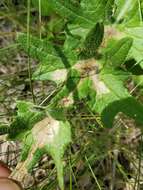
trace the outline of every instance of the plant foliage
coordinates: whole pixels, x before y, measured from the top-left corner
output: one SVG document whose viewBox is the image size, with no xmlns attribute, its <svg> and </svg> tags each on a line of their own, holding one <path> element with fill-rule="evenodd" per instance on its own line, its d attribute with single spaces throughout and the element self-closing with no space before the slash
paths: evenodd
<svg viewBox="0 0 143 190">
<path fill-rule="evenodd" d="M 49 80 L 54 82 L 60 88 L 46 105 L 45 111 L 35 111 L 31 104 L 22 102 L 18 103 L 18 112 L 16 117 L 7 131 L 10 139 L 17 138 L 28 145 L 27 147 L 24 146 L 21 162 L 24 162 L 26 157 L 30 154 L 29 151 L 31 150 L 36 152 L 32 159 L 28 160 L 27 168 L 31 168 L 41 156 L 44 152 L 48 152 L 54 159 L 57 169 L 60 188 L 64 190 L 63 175 L 63 168 L 62 159 L 66 146 L 71 140 L 70 129 L 70 125 L 63 110 L 76 108 L 78 100 L 84 102 L 89 108 L 92 114 L 98 114 L 101 118 L 104 127 L 113 127 L 113 122 L 117 114 L 121 112 L 132 118 L 138 123 L 143 124 L 143 105 L 135 99 L 125 85 L 128 79 L 133 77 L 136 73 L 133 74 L 129 68 L 125 66 L 131 59 L 135 61 L 133 68 L 137 63 L 142 68 L 143 53 L 142 55 L 143 48 L 142 44 L 143 40 L 142 33 L 143 29 L 142 16 L 142 3 L 139 5 L 137 0 L 129 0 L 125 1 L 119 0 L 80 0 L 70 0 L 66 1 L 60 0 L 54 0 L 48 1 L 42 0 L 42 6 L 48 2 L 47 11 L 52 7 L 52 14 L 57 15 L 57 20 L 62 18 L 65 26 L 61 31 L 64 35 L 61 42 L 57 44 L 55 39 L 49 39 L 44 36 L 41 40 L 36 36 L 30 35 L 30 47 L 27 46 L 27 34 L 18 34 L 17 40 L 21 49 L 22 49 L 32 58 L 38 61 L 37 67 L 33 74 L 32 79 L 45 81 Z M 61 113 L 63 112 L 63 118 L 57 119 L 56 115 Z M 43 15 L 47 14 L 45 5 Z M 54 113 L 49 110 L 61 110 Z M 50 133 L 53 137 L 48 137 L 48 131 Z M 51 124 L 48 125 L 46 122 L 51 120 Z M 46 131 L 47 136 L 43 137 Z M 54 37 L 58 40 L 58 35 Z M 54 130 L 54 125 L 57 126 Z M 35 147 L 32 146 L 35 142 Z"/>
</svg>

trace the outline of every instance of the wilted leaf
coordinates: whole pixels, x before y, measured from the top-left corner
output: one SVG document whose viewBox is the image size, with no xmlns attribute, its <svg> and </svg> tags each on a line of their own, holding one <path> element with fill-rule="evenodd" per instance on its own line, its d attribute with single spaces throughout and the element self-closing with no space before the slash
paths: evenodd
<svg viewBox="0 0 143 190">
<path fill-rule="evenodd" d="M 66 146 L 70 143 L 71 139 L 71 137 L 70 124 L 66 121 L 59 121 L 49 116 L 50 117 L 47 117 L 35 124 L 26 136 L 27 137 L 20 139 L 23 143 L 23 149 L 22 154 L 21 161 L 17 166 L 15 170 L 11 175 L 13 178 L 22 182 L 23 182 L 24 177 L 29 174 L 28 173 L 40 159 L 43 155 L 45 153 L 49 153 L 52 157 L 55 163 L 57 170 L 57 174 L 60 188 L 62 190 L 64 189 L 63 172 L 63 157 Z"/>
</svg>

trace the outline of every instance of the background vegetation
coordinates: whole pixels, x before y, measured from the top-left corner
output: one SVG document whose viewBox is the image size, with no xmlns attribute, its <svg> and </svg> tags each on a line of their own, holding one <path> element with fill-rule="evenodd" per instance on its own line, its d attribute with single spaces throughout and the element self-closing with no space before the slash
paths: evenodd
<svg viewBox="0 0 143 190">
<path fill-rule="evenodd" d="M 0 131 L 2 143 L 5 139 L 20 143 L 20 148 L 17 162 L 13 165 L 8 161 L 9 166 L 13 168 L 12 177 L 20 181 L 25 189 L 50 190 L 60 189 L 81 190 L 91 189 L 108 190 L 143 190 L 142 136 L 143 114 L 143 47 L 143 0 L 64 0 L 1 0 L 0 5 L 0 74 Z"/>
</svg>

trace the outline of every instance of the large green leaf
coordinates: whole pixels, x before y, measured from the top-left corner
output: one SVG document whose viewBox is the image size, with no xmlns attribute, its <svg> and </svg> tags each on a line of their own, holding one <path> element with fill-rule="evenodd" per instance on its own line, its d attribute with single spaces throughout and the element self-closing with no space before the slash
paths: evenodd
<svg viewBox="0 0 143 190">
<path fill-rule="evenodd" d="M 49 115 L 49 111 L 47 114 L 47 117 L 45 112 L 41 112 L 34 109 L 34 105 L 31 103 L 20 101 L 17 105 L 18 109 L 18 113 L 8 130 L 4 132 L 8 134 L 8 139 L 13 140 L 13 139 L 18 140 L 23 144 L 22 154 L 21 155 L 21 159 L 15 170 L 11 176 L 18 181 L 23 182 L 23 177 L 25 177 L 32 168 L 37 163 L 44 153 L 49 153 L 52 157 L 55 163 L 57 170 L 58 179 L 61 190 L 65 189 L 64 188 L 63 173 L 63 161 L 62 161 L 64 153 L 66 146 L 71 142 L 71 137 L 70 124 L 65 120 L 60 119 L 60 121 L 55 119 Z"/>
<path fill-rule="evenodd" d="M 43 154 L 48 153 L 53 159 L 55 163 L 57 169 L 57 173 L 59 184 L 61 190 L 64 190 L 63 169 L 63 157 L 65 149 L 70 142 L 71 140 L 71 135 L 70 124 L 66 121 L 59 121 L 49 116 L 47 117 L 35 124 L 32 128 L 29 133 L 27 133 L 26 137 L 20 139 L 23 144 L 23 147 L 21 160 L 16 167 L 14 171 L 11 175 L 12 178 L 17 180 L 23 183 L 24 176 L 28 175 L 28 174 L 38 161 L 42 158 Z"/>
<path fill-rule="evenodd" d="M 92 0 L 88 1 L 86 0 L 82 0 L 80 4 L 76 3 L 75 2 L 71 0 L 67 1 L 59 0 L 51 0 L 52 6 L 55 10 L 58 13 L 62 16 L 69 19 L 73 21 L 74 24 L 77 24 L 84 27 L 88 27 L 88 28 L 92 27 L 99 21 L 104 20 L 104 18 L 109 18 L 107 17 L 111 14 L 113 6 L 112 7 L 111 4 L 114 5 L 114 0 Z"/>
<path fill-rule="evenodd" d="M 72 54 L 72 50 L 74 49 L 67 49 L 66 44 L 65 45 L 65 50 L 62 51 L 60 47 L 52 45 L 48 40 L 41 40 L 36 37 L 31 36 L 30 39 L 30 46 L 28 49 L 27 44 L 27 38 L 26 34 L 19 34 L 18 38 L 18 42 L 20 43 L 21 48 L 25 50 L 29 55 L 31 57 L 39 61 L 40 61 L 40 63 L 37 68 L 33 75 L 33 80 L 51 80 L 57 83 L 58 84 L 65 81 L 67 74 L 67 73 L 66 69 L 70 68 L 76 61 L 77 58 L 75 53 L 73 52 Z"/>
<path fill-rule="evenodd" d="M 137 124 L 143 125 L 143 105 L 141 104 L 136 100 L 132 97 L 128 97 L 128 98 L 121 99 L 113 102 L 107 105 L 103 111 L 101 115 L 102 116 L 102 120 L 105 126 L 107 127 L 111 127 L 113 126 L 113 122 L 116 115 L 121 112 L 128 116 L 136 121 Z"/>
<path fill-rule="evenodd" d="M 81 3 L 82 10 L 84 14 L 88 19 L 94 23 L 96 23 L 102 20 L 105 21 L 105 18 L 109 18 L 111 15 L 112 9 L 114 5 L 114 0 L 89 0 L 91 1 L 86 0 L 82 0 Z"/>
<path fill-rule="evenodd" d="M 129 56 L 131 59 L 135 59 L 138 63 L 142 64 L 141 60 L 142 60 L 142 36 L 143 16 L 142 18 L 143 7 L 143 3 L 142 1 L 134 0 L 126 0 L 128 1 L 120 0 L 115 0 L 116 7 L 114 11 L 115 23 L 114 25 L 108 27 L 112 27 L 108 31 L 110 31 L 113 38 L 118 39 L 121 37 L 131 37 L 133 40 L 133 42 L 131 50 L 129 52 Z M 106 41 L 108 37 L 109 36 L 106 36 Z"/>
<path fill-rule="evenodd" d="M 66 121 L 59 121 L 52 118 L 48 118 L 49 117 L 46 118 L 35 125 L 32 130 L 32 133 L 34 141 L 33 147 L 31 147 L 31 151 L 36 150 L 36 154 L 37 155 L 33 156 L 32 160 L 29 160 L 27 164 L 29 170 L 31 170 L 35 163 L 40 159 L 42 155 L 46 152 L 50 154 L 54 160 L 57 170 L 58 179 L 59 181 L 59 185 L 61 189 L 62 190 L 64 189 L 63 172 L 63 161 L 62 161 L 64 153 L 66 146 L 70 143 L 71 139 L 71 135 L 70 124 Z"/>
<path fill-rule="evenodd" d="M 129 92 L 127 90 L 124 85 L 124 81 L 128 79 L 129 76 L 128 73 L 115 71 L 106 71 L 106 70 L 102 72 L 101 71 L 100 78 L 104 83 L 110 91 L 111 92 L 115 94 L 119 99 L 125 98 L 125 97 L 129 96 Z"/>
<path fill-rule="evenodd" d="M 68 67 L 70 67 L 69 61 L 65 59 L 64 55 L 60 49 L 52 44 L 52 43 L 45 39 L 46 40 L 41 40 L 36 37 L 30 36 L 30 47 L 27 47 L 27 35 L 25 34 L 19 34 L 17 39 L 22 49 L 26 52 L 33 58 L 38 60 L 42 63 L 41 64 L 39 67 L 39 71 L 40 69 L 41 73 L 45 71 L 45 69 L 48 73 L 48 71 L 52 71 L 56 69 Z M 43 66 L 44 68 L 41 67 Z"/>
<path fill-rule="evenodd" d="M 123 64 L 124 64 L 125 61 L 130 49 L 132 46 L 133 41 L 132 38 L 126 37 L 114 43 L 109 47 L 111 48 L 108 48 L 105 54 L 106 64 L 107 66 L 114 67 L 114 68 L 119 67 Z"/>
<path fill-rule="evenodd" d="M 125 98 L 130 96 L 130 94 L 127 90 L 124 85 L 124 81 L 128 78 L 128 75 L 123 73 L 119 73 L 115 71 L 111 71 L 113 72 L 103 72 L 98 75 L 100 76 L 93 76 L 92 78 L 94 90 L 97 92 L 96 99 L 96 101 L 92 108 L 95 112 L 97 112 L 101 114 L 104 108 L 110 103 L 120 99 Z"/>
<path fill-rule="evenodd" d="M 78 4 L 75 2 L 71 0 L 66 1 L 60 0 L 51 0 L 52 5 L 55 11 L 62 16 L 62 17 L 67 18 L 71 20 L 79 19 L 79 21 L 84 23 L 93 24 L 92 21 L 88 20 L 88 18 L 86 18 L 86 17 L 82 12 L 80 8 L 80 4 Z"/>
<path fill-rule="evenodd" d="M 55 70 L 55 68 L 63 68 L 64 66 L 64 65 L 61 59 L 57 53 L 55 49 L 51 43 L 47 40 L 41 40 L 35 37 L 31 36 L 30 39 L 30 47 L 27 47 L 27 35 L 25 34 L 19 34 L 17 39 L 19 43 L 21 48 L 33 58 L 38 60 L 39 61 L 43 64 L 47 65 L 47 71 Z"/>
</svg>

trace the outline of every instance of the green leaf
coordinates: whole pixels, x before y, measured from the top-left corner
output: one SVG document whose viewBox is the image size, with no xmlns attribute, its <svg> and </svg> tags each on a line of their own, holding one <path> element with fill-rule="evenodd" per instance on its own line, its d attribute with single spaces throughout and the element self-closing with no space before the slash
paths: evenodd
<svg viewBox="0 0 143 190">
<path fill-rule="evenodd" d="M 88 78 L 84 78 L 86 79 L 81 79 L 77 86 L 78 96 L 78 97 L 80 100 L 86 98 L 87 98 L 88 94 L 89 92 L 90 94 L 90 90 L 92 83 L 92 81 Z"/>
<path fill-rule="evenodd" d="M 115 68 L 118 67 L 119 67 L 123 64 L 124 64 L 125 61 L 131 47 L 133 42 L 132 38 L 126 37 L 116 42 L 109 48 L 105 54 L 106 64 L 107 66 L 111 66 Z"/>
<path fill-rule="evenodd" d="M 60 14 L 62 17 L 70 19 L 74 24 L 77 24 L 85 28 L 92 28 L 95 24 L 96 23 L 100 21 L 104 21 L 105 20 L 104 18 L 110 15 L 109 10 L 111 11 L 112 9 L 111 3 L 115 4 L 113 0 L 92 0 L 88 1 L 86 0 L 82 0 L 80 4 L 78 4 L 75 0 L 75 2 L 71 0 L 67 1 L 59 0 L 51 0 L 52 6 L 58 14 Z"/>
<path fill-rule="evenodd" d="M 12 139 L 10 140 L 16 139 L 20 139 L 24 138 L 24 137 L 27 133 L 28 132 L 32 129 L 33 125 L 43 118 L 45 115 L 45 113 L 34 109 L 33 104 L 29 102 L 22 101 L 18 101 L 20 102 L 17 102 L 18 111 L 17 112 L 17 116 L 16 116 L 8 129 L 9 130 L 5 132 L 8 133 L 8 139 Z"/>
<path fill-rule="evenodd" d="M 106 73 L 106 70 L 104 71 L 100 74 L 100 78 L 104 83 L 109 90 L 109 91 L 113 93 L 120 99 L 124 98 L 128 96 L 129 96 L 129 92 L 127 90 L 124 85 L 124 81 L 128 79 L 129 76 L 128 73 L 123 72 L 111 71 L 107 71 Z"/>
<path fill-rule="evenodd" d="M 62 51 L 58 46 L 53 46 L 49 41 L 45 40 L 41 40 L 35 37 L 30 36 L 30 46 L 28 50 L 27 45 L 27 36 L 24 34 L 20 34 L 18 38 L 18 43 L 19 41 L 20 45 L 31 57 L 40 61 L 40 63 L 38 66 L 38 67 L 34 73 L 32 79 L 35 80 L 50 80 L 55 82 L 58 84 L 64 82 L 66 78 L 67 74 L 67 73 L 66 69 L 72 67 L 70 66 L 76 63 L 77 58 L 76 54 L 72 51 L 68 49 L 67 48 L 65 44 L 65 50 Z"/>
<path fill-rule="evenodd" d="M 105 18 L 111 22 L 113 22 L 114 21 L 113 16 L 113 12 L 115 5 L 115 0 L 108 0 L 106 5 L 105 14 Z"/>
<path fill-rule="evenodd" d="M 125 27 L 130 26 L 139 26 L 142 21 L 141 14 L 142 9 L 141 11 L 140 6 L 140 5 L 138 0 L 125 0 L 127 1 L 121 0 L 116 0 L 116 5 L 117 7 L 115 15 L 117 24 L 119 22 L 121 22 Z"/>
<path fill-rule="evenodd" d="M 76 63 L 78 59 L 78 56 L 77 51 L 78 53 L 78 48 L 79 48 L 81 44 L 80 39 L 76 36 L 75 36 L 70 33 L 71 34 L 66 34 L 66 38 L 63 46 L 63 52 L 71 63 L 71 65 L 77 64 Z"/>
<path fill-rule="evenodd" d="M 21 157 L 21 160 L 17 167 L 18 168 L 18 176 L 14 171 L 13 177 L 18 180 L 22 181 L 22 176 L 25 176 L 28 172 L 34 165 L 33 164 L 37 162 L 42 156 L 45 153 L 49 153 L 52 157 L 54 159 L 57 170 L 58 178 L 60 187 L 62 190 L 64 189 L 63 174 L 63 163 L 62 159 L 64 154 L 64 150 L 71 140 L 70 124 L 66 121 L 62 120 L 56 120 L 50 116 L 46 118 L 44 117 L 46 116 L 44 112 L 37 111 L 32 103 L 27 102 L 23 101 L 19 101 L 17 104 L 18 110 L 17 115 L 11 125 L 6 132 L 7 134 L 8 132 L 8 139 L 13 139 L 17 140 L 17 139 L 22 142 L 23 146 Z M 31 158 L 31 153 L 33 154 Z"/>
<path fill-rule="evenodd" d="M 59 182 L 59 185 L 61 189 L 62 190 L 64 189 L 64 185 L 63 178 L 64 177 L 63 172 L 63 164 L 62 157 L 63 157 L 66 146 L 71 142 L 71 134 L 70 125 L 67 121 L 65 122 L 59 122 L 59 131 L 55 136 L 53 139 L 53 142 L 48 144 L 46 147 L 46 148 L 53 158 L 55 162 L 57 169 L 58 178 Z"/>
<path fill-rule="evenodd" d="M 87 22 L 91 24 L 93 23 L 89 21 L 82 13 L 80 8 L 80 4 L 76 3 L 76 0 L 75 2 L 71 0 L 66 1 L 60 0 L 51 0 L 51 3 L 55 11 L 62 16 L 62 17 L 67 18 L 71 20 L 79 19 L 81 23 L 82 21 L 83 23 Z"/>
<path fill-rule="evenodd" d="M 136 100 L 132 97 L 128 97 L 128 98 L 117 100 L 119 101 L 115 101 L 110 104 L 106 106 L 101 115 L 102 117 L 102 122 L 103 122 L 105 126 L 111 128 L 113 126 L 113 122 L 116 115 L 120 112 L 121 112 L 133 119 L 137 122 L 137 124 L 143 125 L 143 105 L 141 104 Z"/>
<path fill-rule="evenodd" d="M 143 67 L 143 52 L 142 54 L 143 50 L 143 39 L 142 35 L 143 31 L 143 27 L 142 26 L 140 27 L 135 27 L 129 28 L 125 28 L 124 32 L 125 34 L 126 35 L 133 38 L 133 44 L 129 54 L 130 57 L 134 59 Z"/>
<path fill-rule="evenodd" d="M 24 145 L 23 148 L 23 158 L 18 164 L 15 169 L 15 171 L 12 176 L 13 178 L 18 180 L 22 182 L 23 179 L 28 173 L 42 157 L 44 153 L 48 153 L 53 159 L 55 163 L 57 169 L 57 173 L 59 184 L 61 190 L 64 190 L 63 169 L 63 160 L 64 152 L 67 146 L 71 141 L 71 131 L 69 122 L 65 121 L 60 121 L 56 120 L 50 116 L 48 117 L 47 117 L 35 124 L 31 130 L 27 135 L 25 139 L 23 138 L 21 139 Z"/>
<path fill-rule="evenodd" d="M 39 146 L 39 147 L 43 145 L 43 148 L 51 155 L 54 160 L 57 170 L 57 172 L 59 183 L 61 190 L 65 189 L 64 188 L 63 173 L 63 162 L 62 160 L 66 146 L 70 143 L 71 139 L 71 135 L 70 124 L 66 121 L 61 121 L 55 120 L 52 118 L 45 118 L 45 119 L 36 124 L 32 130 L 33 137 L 35 142 L 35 145 Z M 34 156 L 29 166 L 28 167 L 29 170 L 32 165 L 33 160 L 35 164 L 35 157 Z M 41 156 L 43 155 L 42 153 Z"/>
<path fill-rule="evenodd" d="M 64 45 L 64 49 L 65 51 L 72 50 L 76 49 L 78 46 L 80 42 L 80 40 L 75 37 L 77 36 L 75 36 L 71 34 L 72 35 L 66 35 L 66 39 Z"/>
<path fill-rule="evenodd" d="M 102 23 L 97 23 L 88 33 L 84 41 L 83 46 L 83 50 L 82 54 L 86 54 L 84 55 L 88 57 L 88 58 L 93 57 L 96 55 L 97 51 L 97 50 L 101 44 L 103 39 L 104 33 L 104 27 Z"/>
<path fill-rule="evenodd" d="M 46 72 L 46 69 L 44 73 L 42 73 L 38 70 L 35 72 L 34 73 L 32 78 L 35 80 L 39 80 L 43 81 L 47 80 L 52 81 L 56 83 L 58 85 L 64 82 L 65 82 L 65 81 L 67 77 L 67 72 L 69 72 L 65 69 L 57 69 L 57 70 L 50 72 Z"/>
<path fill-rule="evenodd" d="M 94 75 L 89 78 L 92 80 L 92 88 L 96 93 L 96 100 L 93 101 L 96 103 L 90 104 L 92 106 L 90 106 L 93 111 L 98 113 L 101 114 L 103 110 L 106 106 L 112 102 L 128 97 L 130 97 L 130 93 L 129 93 L 124 85 L 124 81 L 128 79 L 129 75 L 127 73 L 116 71 L 110 70 L 112 71 L 104 70 L 102 72 L 97 75 Z"/>
<path fill-rule="evenodd" d="M 84 40 L 89 31 L 90 31 L 95 24 L 94 22 L 94 25 L 86 28 L 83 27 L 78 25 L 79 24 L 69 24 L 68 27 L 72 35 L 79 37 L 79 38 Z"/>
<path fill-rule="evenodd" d="M 81 3 L 82 10 L 84 14 L 88 19 L 94 23 L 96 23 L 100 21 L 105 21 L 105 18 L 109 18 L 107 17 L 111 14 L 108 12 L 113 10 L 111 9 L 114 8 L 111 5 L 112 2 L 114 6 L 114 1 L 110 0 L 89 0 L 91 1 L 86 0 L 82 0 Z"/>
<path fill-rule="evenodd" d="M 53 96 L 53 98 L 48 106 L 50 109 L 50 107 L 52 108 L 57 107 L 61 107 L 64 105 L 60 104 L 60 102 L 61 100 L 69 96 L 71 92 L 72 93 L 75 89 L 76 90 L 78 83 L 80 80 L 80 76 L 79 71 L 75 70 L 76 69 L 72 69 L 70 70 L 69 70 L 68 74 L 67 79 L 64 86 L 62 88 L 56 95 L 54 98 Z"/>
<path fill-rule="evenodd" d="M 19 34 L 17 39 L 22 49 L 24 49 L 25 52 L 29 54 L 29 56 L 41 62 L 41 64 L 37 70 L 37 73 L 40 73 L 41 71 L 41 74 L 45 73 L 45 69 L 46 71 L 46 72 L 55 70 L 56 69 L 68 67 L 70 66 L 69 64 L 65 65 L 63 65 L 67 63 L 63 62 L 62 56 L 61 58 L 58 51 L 57 53 L 57 49 L 47 40 L 41 40 L 35 37 L 31 36 L 30 39 L 30 46 L 28 49 L 27 44 L 27 35 L 25 34 Z"/>
</svg>

